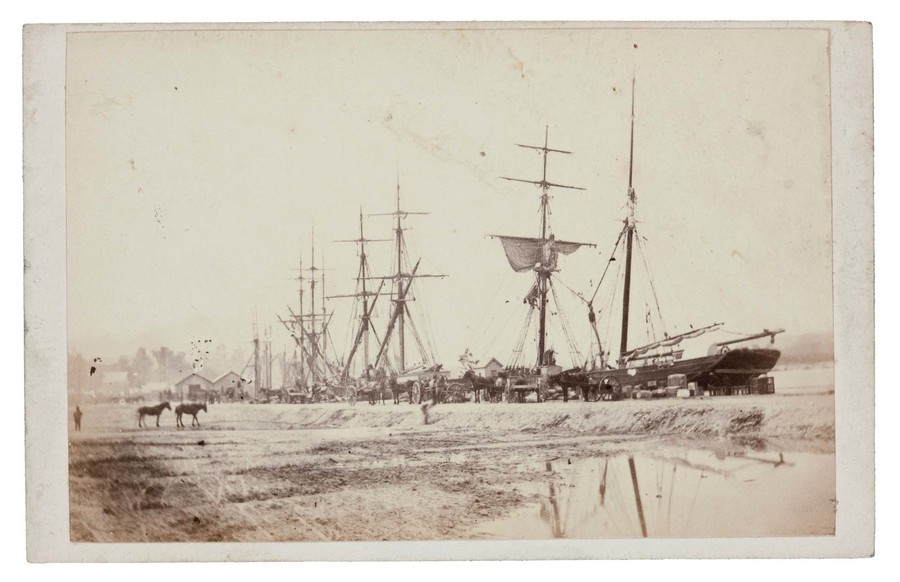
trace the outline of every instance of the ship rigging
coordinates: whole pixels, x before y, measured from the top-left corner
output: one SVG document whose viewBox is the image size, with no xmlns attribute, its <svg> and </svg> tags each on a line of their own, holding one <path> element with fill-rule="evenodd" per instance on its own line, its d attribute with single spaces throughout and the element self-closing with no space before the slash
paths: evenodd
<svg viewBox="0 0 900 582">
<path fill-rule="evenodd" d="M 518 273 L 533 271 L 535 280 L 524 300 L 529 306 L 525 324 L 515 346 L 509 367 L 518 367 L 536 310 L 538 315 L 537 350 L 534 366 L 555 365 L 554 353 L 547 348 L 547 326 L 548 296 L 554 300 L 555 311 L 560 317 L 563 331 L 573 356 L 581 359 L 562 310 L 553 283 L 559 271 L 558 258 L 560 254 L 570 255 L 583 246 L 594 247 L 592 243 L 562 241 L 556 239 L 548 224 L 550 188 L 560 188 L 580 191 L 584 188 L 547 181 L 547 166 L 549 153 L 568 155 L 572 152 L 549 147 L 549 125 L 545 129 L 545 140 L 542 146 L 515 144 L 520 147 L 535 150 L 542 154 L 542 175 L 541 180 L 501 177 L 506 180 L 536 185 L 541 189 L 540 204 L 540 237 L 524 237 L 501 235 L 488 235 L 500 240 L 511 268 Z"/>
<path fill-rule="evenodd" d="M 355 306 L 360 311 L 351 314 L 351 324 L 356 324 L 354 338 L 340 373 L 340 379 L 342 383 L 346 382 L 353 372 L 353 363 L 361 345 L 362 349 L 361 370 L 357 371 L 356 376 L 361 378 L 372 365 L 370 345 L 373 338 L 376 349 L 380 350 L 382 343 L 380 339 L 373 320 L 376 305 L 383 289 L 385 281 L 381 279 L 375 292 L 367 288 L 367 282 L 371 279 L 370 268 L 366 251 L 366 243 L 381 242 L 390 242 L 391 239 L 366 239 L 364 232 L 364 225 L 362 209 L 360 209 L 359 218 L 359 238 L 339 240 L 335 242 L 353 243 L 358 245 L 359 266 L 356 278 L 357 285 L 355 293 L 346 295 L 339 295 L 329 296 L 329 299 L 338 298 L 352 298 L 357 300 Z"/>
<path fill-rule="evenodd" d="M 412 332 L 420 360 L 414 367 L 428 368 L 439 367 L 436 347 L 427 327 L 419 328 L 427 324 L 427 311 L 422 309 L 415 315 L 409 304 L 417 300 L 415 280 L 426 278 L 446 278 L 446 274 L 423 274 L 418 272 L 421 258 L 413 265 L 410 260 L 406 241 L 404 221 L 410 216 L 430 214 L 426 212 L 414 212 L 401 209 L 400 197 L 400 181 L 398 175 L 396 193 L 396 211 L 372 214 L 369 216 L 389 216 L 395 218 L 394 235 L 395 256 L 392 274 L 383 276 L 365 276 L 362 280 L 391 281 L 391 300 L 393 304 L 383 339 L 374 360 L 375 369 L 386 366 L 395 374 L 401 374 L 411 369 L 407 357 L 406 331 Z M 395 349 L 393 355 L 388 348 L 393 345 Z"/>
<path fill-rule="evenodd" d="M 294 374 L 296 386 L 304 391 L 315 385 L 321 385 L 339 376 L 339 368 L 336 355 L 332 354 L 332 358 L 328 358 L 328 348 L 334 344 L 330 341 L 330 331 L 329 326 L 333 313 L 327 310 L 325 292 L 325 267 L 317 267 L 315 261 L 314 230 L 311 245 L 311 267 L 304 269 L 301 260 L 296 279 L 298 283 L 299 311 L 295 312 L 291 307 L 287 306 L 289 318 L 278 318 L 289 333 L 300 351 L 298 369 Z M 309 300 L 309 310 L 304 312 L 305 283 L 308 284 Z M 321 305 L 320 310 L 316 311 L 316 288 L 320 284 Z"/>
<path fill-rule="evenodd" d="M 608 396 L 625 397 L 643 389 L 660 389 L 669 385 L 673 376 L 681 377 L 683 382 L 695 382 L 701 389 L 715 393 L 730 393 L 734 387 L 746 388 L 753 379 L 770 371 L 780 356 L 778 349 L 744 348 L 732 351 L 729 345 L 766 337 L 772 342 L 783 329 L 769 329 L 737 339 L 714 343 L 704 357 L 683 359 L 684 349 L 674 349 L 684 341 L 721 329 L 724 323 L 717 322 L 671 336 L 666 330 L 655 285 L 643 247 L 644 237 L 639 234 L 636 217 L 637 196 L 634 185 L 635 114 L 635 83 L 633 78 L 632 88 L 626 216 L 602 275 L 589 299 L 578 297 L 587 304 L 589 323 L 593 333 L 598 362 L 592 357 L 587 373 L 592 382 L 599 382 L 601 390 Z M 622 305 L 619 349 L 615 366 L 600 340 L 594 303 L 614 261 L 618 264 L 624 251 L 624 275 L 622 279 Z M 629 335 L 633 304 L 633 265 L 636 254 L 644 266 L 651 297 L 645 304 L 646 343 L 630 348 Z M 608 323 L 612 320 L 612 310 L 618 285 L 612 285 L 607 305 Z M 661 334 L 653 324 L 654 317 L 659 322 Z"/>
</svg>

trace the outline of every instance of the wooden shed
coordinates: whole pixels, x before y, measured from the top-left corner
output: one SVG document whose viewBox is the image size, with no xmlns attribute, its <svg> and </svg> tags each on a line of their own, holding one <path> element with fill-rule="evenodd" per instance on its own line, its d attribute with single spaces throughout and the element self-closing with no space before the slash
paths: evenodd
<svg viewBox="0 0 900 582">
<path fill-rule="evenodd" d="M 495 358 L 491 358 L 484 366 L 474 368 L 473 371 L 479 376 L 483 378 L 496 378 L 503 369 L 503 365 Z"/>
<path fill-rule="evenodd" d="M 237 398 L 244 391 L 246 383 L 240 375 L 231 370 L 214 381 L 212 389 L 218 393 L 219 397 Z"/>
<path fill-rule="evenodd" d="M 176 394 L 182 401 L 201 402 L 206 402 L 207 392 L 213 388 L 213 382 L 198 374 L 194 373 L 175 384 L 175 390 Z"/>
</svg>

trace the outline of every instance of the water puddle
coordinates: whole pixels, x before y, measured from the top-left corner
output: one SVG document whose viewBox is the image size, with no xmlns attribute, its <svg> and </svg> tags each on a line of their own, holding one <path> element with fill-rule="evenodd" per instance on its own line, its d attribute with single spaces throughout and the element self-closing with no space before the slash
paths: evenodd
<svg viewBox="0 0 900 582">
<path fill-rule="evenodd" d="M 662 448 L 634 454 L 573 460 L 559 459 L 545 463 L 546 480 L 522 484 L 515 488 L 531 501 L 508 517 L 480 525 L 473 537 L 501 539 L 685 537 L 742 537 L 830 535 L 834 533 L 835 464 L 833 454 L 772 452 L 768 451 L 727 452 L 699 449 Z"/>
</svg>

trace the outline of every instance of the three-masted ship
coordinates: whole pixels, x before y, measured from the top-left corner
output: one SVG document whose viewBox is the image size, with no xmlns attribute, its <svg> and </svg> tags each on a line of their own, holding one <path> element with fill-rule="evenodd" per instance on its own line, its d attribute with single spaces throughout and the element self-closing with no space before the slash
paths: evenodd
<svg viewBox="0 0 900 582">
<path fill-rule="evenodd" d="M 391 285 L 390 296 L 392 307 L 383 338 L 374 360 L 374 367 L 387 369 L 395 376 L 400 377 L 419 370 L 437 370 L 442 367 L 429 329 L 424 328 L 424 322 L 416 323 L 417 319 L 409 305 L 417 300 L 415 282 L 424 278 L 446 278 L 446 274 L 425 274 L 420 272 L 421 257 L 413 265 L 407 246 L 404 222 L 409 216 L 430 214 L 426 212 L 415 212 L 401 209 L 400 182 L 398 176 L 396 191 L 396 210 L 385 213 L 377 213 L 369 216 L 386 216 L 394 219 L 393 256 L 393 272 L 387 275 L 366 277 L 374 281 L 389 281 Z M 419 360 L 410 362 L 407 336 L 410 331 Z"/>
<path fill-rule="evenodd" d="M 316 265 L 315 236 L 313 231 L 310 255 L 310 267 L 304 268 L 301 260 L 296 279 L 298 283 L 298 311 L 287 305 L 288 317 L 279 319 L 294 341 L 296 351 L 288 366 L 285 362 L 283 376 L 290 381 L 282 388 L 286 393 L 283 398 L 291 402 L 317 401 L 331 397 L 326 393 L 326 387 L 333 384 L 340 374 L 339 366 L 331 338 L 330 325 L 333 314 L 326 306 L 325 285 L 325 267 Z M 309 297 L 304 302 L 307 292 Z M 317 295 L 319 301 L 317 309 Z"/>
<path fill-rule="evenodd" d="M 353 341 L 341 364 L 338 379 L 342 385 L 353 379 L 363 378 L 374 369 L 373 358 L 373 350 L 380 350 L 382 343 L 375 325 L 374 317 L 376 306 L 384 288 L 383 279 L 375 290 L 371 290 L 371 269 L 368 258 L 367 245 L 374 242 L 389 242 L 391 239 L 370 239 L 365 237 L 363 213 L 360 207 L 359 216 L 359 238 L 335 241 L 356 244 L 358 248 L 359 265 L 356 278 L 356 291 L 350 294 L 328 296 L 330 299 L 345 298 L 355 299 L 355 303 L 350 319 L 353 329 Z"/>
<path fill-rule="evenodd" d="M 418 298 L 414 283 L 421 278 L 442 278 L 447 275 L 420 273 L 421 258 L 412 263 L 405 235 L 405 220 L 412 215 L 424 215 L 429 213 L 408 211 L 401 208 L 399 177 L 396 194 L 396 211 L 368 215 L 393 218 L 393 237 L 389 239 L 370 239 L 365 237 L 362 209 L 359 215 L 359 238 L 340 241 L 358 244 L 359 267 L 356 278 L 356 289 L 353 294 L 332 296 L 331 298 L 352 298 L 357 301 L 351 317 L 351 325 L 355 331 L 337 378 L 338 383 L 348 388 L 354 395 L 347 400 L 354 404 L 358 390 L 352 386 L 365 386 L 368 392 L 387 381 L 393 392 L 405 392 L 409 402 L 420 402 L 422 390 L 422 381 L 437 373 L 443 374 L 433 341 L 422 317 L 417 317 L 409 305 Z M 367 244 L 375 242 L 393 243 L 392 256 L 393 267 L 389 275 L 373 275 L 368 261 Z M 376 327 L 375 309 L 379 301 L 390 304 L 386 324 Z M 411 350 L 408 340 L 411 333 L 415 350 Z"/>
</svg>

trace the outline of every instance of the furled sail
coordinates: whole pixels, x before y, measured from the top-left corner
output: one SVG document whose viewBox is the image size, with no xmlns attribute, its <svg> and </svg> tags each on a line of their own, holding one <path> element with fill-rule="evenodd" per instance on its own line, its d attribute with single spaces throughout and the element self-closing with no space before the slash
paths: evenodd
<svg viewBox="0 0 900 582">
<path fill-rule="evenodd" d="M 537 266 L 550 270 L 556 270 L 558 257 L 560 253 L 567 255 L 574 253 L 580 247 L 589 244 L 576 242 L 558 241 L 552 236 L 548 239 L 544 240 L 536 238 L 490 235 L 500 239 L 510 266 L 517 272 L 525 272 L 533 269 Z"/>
<path fill-rule="evenodd" d="M 641 347 L 633 348 L 624 355 L 624 359 L 628 361 L 639 357 L 661 347 L 672 347 L 682 342 L 683 340 L 695 338 L 707 332 L 717 329 L 723 325 L 722 323 L 714 323 L 714 324 L 701 328 L 693 330 L 674 336 L 663 339 Z"/>
</svg>

